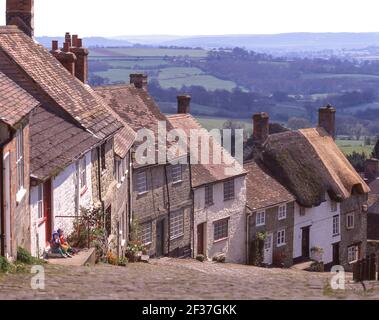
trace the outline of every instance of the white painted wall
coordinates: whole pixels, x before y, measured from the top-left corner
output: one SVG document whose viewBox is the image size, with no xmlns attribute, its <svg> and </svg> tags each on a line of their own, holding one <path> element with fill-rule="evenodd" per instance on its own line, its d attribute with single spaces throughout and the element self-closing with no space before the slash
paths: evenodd
<svg viewBox="0 0 379 320">
<path fill-rule="evenodd" d="M 80 208 L 82 207 L 87 208 L 92 205 L 92 191 L 91 172 L 92 168 L 91 157 L 91 152 L 89 152 L 85 155 L 86 159 L 86 176 L 87 186 L 86 190 L 79 190 L 79 183 L 78 179 L 79 175 L 77 163 L 73 163 L 67 167 L 52 180 L 53 214 L 53 230 L 62 229 L 64 230 L 66 234 L 70 234 L 73 230 L 73 226 L 74 218 L 61 218 L 61 216 L 75 216 L 80 213 Z M 76 197 L 79 197 L 79 207 L 76 206 Z"/>
<path fill-rule="evenodd" d="M 302 228 L 305 227 L 310 226 L 310 248 L 315 247 L 321 247 L 324 251 L 322 259 L 324 263 L 330 263 L 333 259 L 333 255 L 332 244 L 341 241 L 341 236 L 333 236 L 333 216 L 340 215 L 340 204 L 337 202 L 337 212 L 331 212 L 331 201 L 328 195 L 326 195 L 326 201 L 317 207 L 309 208 L 305 208 L 305 216 L 300 216 L 300 207 L 297 203 L 295 206 L 294 233 L 294 252 L 293 257 L 296 258 L 302 256 Z M 341 216 L 340 218 L 340 233 L 341 231 Z"/>
<path fill-rule="evenodd" d="M 246 187 L 245 176 L 235 178 L 235 199 L 224 202 L 223 183 L 214 184 L 213 191 L 214 205 L 206 208 L 205 205 L 205 192 L 204 187 L 199 188 L 194 191 L 194 216 L 195 224 L 194 251 L 196 257 L 197 251 L 197 224 L 206 223 L 205 242 L 206 257 L 211 258 L 219 253 L 225 253 L 227 262 L 242 263 L 246 263 L 246 218 L 245 214 L 246 196 Z M 229 223 L 229 238 L 215 243 L 213 239 L 214 234 L 213 223 L 224 218 L 230 218 Z"/>
<path fill-rule="evenodd" d="M 75 216 L 79 211 L 77 213 L 76 198 L 77 196 L 79 199 L 79 208 L 82 207 L 88 208 L 93 204 L 92 193 L 92 189 L 91 172 L 92 168 L 91 157 L 91 152 L 89 152 L 85 155 L 86 159 L 86 179 L 87 183 L 86 190 L 80 190 L 77 188 L 78 180 L 77 163 L 72 163 L 52 179 L 52 216 L 53 230 L 56 230 L 60 228 L 64 230 L 66 234 L 70 234 L 73 230 L 74 218 L 59 218 L 59 216 Z M 32 187 L 30 194 L 31 229 L 31 239 L 32 243 L 31 248 L 31 253 L 36 257 L 38 253 L 37 242 L 37 233 L 39 236 L 39 253 L 42 254 L 46 246 L 46 242 L 51 239 L 45 239 L 45 233 L 42 225 L 40 228 L 38 225 L 38 210 L 37 203 L 38 187 Z"/>
</svg>

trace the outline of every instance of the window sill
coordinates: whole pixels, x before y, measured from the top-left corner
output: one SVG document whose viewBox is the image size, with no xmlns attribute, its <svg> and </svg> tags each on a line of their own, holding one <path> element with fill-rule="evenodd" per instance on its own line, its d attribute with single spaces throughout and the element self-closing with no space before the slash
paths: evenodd
<svg viewBox="0 0 379 320">
<path fill-rule="evenodd" d="M 137 194 L 139 198 L 140 197 L 141 197 L 147 194 L 149 192 L 147 191 L 143 191 L 145 192 L 140 192 Z"/>
<path fill-rule="evenodd" d="M 347 230 L 353 230 L 354 229 L 354 225 L 353 227 L 346 227 Z"/>
<path fill-rule="evenodd" d="M 121 184 L 125 181 L 125 177 L 124 175 L 121 179 Z"/>
<path fill-rule="evenodd" d="M 282 243 L 284 244 L 277 244 L 278 249 L 280 247 L 286 246 L 286 243 Z"/>
<path fill-rule="evenodd" d="M 256 224 L 256 227 L 260 227 L 265 226 L 265 222 L 264 224 Z"/>
<path fill-rule="evenodd" d="M 339 237 L 340 235 L 340 233 L 336 234 L 335 235 L 334 233 L 333 238 L 335 237 Z"/>
<path fill-rule="evenodd" d="M 284 217 L 278 218 L 278 221 L 281 221 L 286 220 L 287 217 L 286 216 Z"/>
<path fill-rule="evenodd" d="M 229 237 L 224 237 L 226 238 L 217 239 L 219 240 L 214 240 L 213 244 L 214 242 L 214 244 L 219 243 L 225 241 L 229 239 Z"/>
<path fill-rule="evenodd" d="M 38 221 L 38 227 L 39 227 L 45 223 L 46 223 L 47 219 L 48 218 L 40 218 Z"/>
<path fill-rule="evenodd" d="M 17 205 L 22 201 L 27 191 L 25 188 L 23 188 L 19 190 L 16 195 L 16 201 Z"/>
<path fill-rule="evenodd" d="M 228 199 L 224 199 L 224 202 L 232 201 L 236 199 L 234 198 L 226 198 Z"/>
<path fill-rule="evenodd" d="M 213 203 L 208 203 L 210 204 L 205 204 L 204 208 L 208 208 L 213 206 L 215 204 Z"/>
<path fill-rule="evenodd" d="M 178 185 L 184 182 L 182 181 L 184 180 L 178 180 L 180 181 L 176 181 L 174 182 L 173 180 L 172 185 Z"/>
</svg>

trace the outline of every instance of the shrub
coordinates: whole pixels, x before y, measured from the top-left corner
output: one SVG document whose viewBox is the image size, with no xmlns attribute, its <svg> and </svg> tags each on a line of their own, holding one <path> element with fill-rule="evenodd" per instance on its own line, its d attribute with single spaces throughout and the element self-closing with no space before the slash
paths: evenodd
<svg viewBox="0 0 379 320">
<path fill-rule="evenodd" d="M 11 271 L 11 265 L 5 257 L 0 256 L 0 273 L 6 273 L 10 271 Z"/>
<path fill-rule="evenodd" d="M 44 262 L 45 261 L 36 258 L 31 255 L 28 251 L 21 247 L 18 247 L 17 252 L 17 262 L 23 264 L 32 265 L 43 264 Z"/>
<path fill-rule="evenodd" d="M 196 260 L 202 262 L 206 261 L 205 260 L 205 256 L 201 254 L 200 254 L 196 256 Z"/>
</svg>

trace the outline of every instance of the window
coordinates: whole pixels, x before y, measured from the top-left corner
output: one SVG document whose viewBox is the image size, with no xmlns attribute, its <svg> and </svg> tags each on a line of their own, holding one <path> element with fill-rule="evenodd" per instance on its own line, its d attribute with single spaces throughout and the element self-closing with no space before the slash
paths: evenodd
<svg viewBox="0 0 379 320">
<path fill-rule="evenodd" d="M 355 245 L 348 247 L 348 262 L 351 263 L 356 262 L 359 258 L 359 247 L 358 245 Z"/>
<path fill-rule="evenodd" d="M 227 181 L 224 184 L 224 201 L 226 201 L 234 199 L 235 195 L 235 191 L 234 180 L 235 179 Z"/>
<path fill-rule="evenodd" d="M 338 215 L 333 217 L 333 236 L 336 236 L 340 234 L 340 216 Z"/>
<path fill-rule="evenodd" d="M 300 216 L 305 216 L 306 212 L 306 208 L 301 206 L 300 207 L 299 212 Z"/>
<path fill-rule="evenodd" d="M 41 184 L 40 183 L 37 187 L 37 203 L 38 219 L 42 219 L 44 218 L 43 205 L 43 185 Z"/>
<path fill-rule="evenodd" d="M 120 184 L 122 183 L 123 172 L 122 171 L 122 161 L 117 159 L 115 161 L 115 169 L 116 179 L 119 185 Z"/>
<path fill-rule="evenodd" d="M 278 230 L 277 237 L 277 245 L 278 247 L 281 246 L 285 245 L 285 240 L 286 242 L 285 235 L 285 230 L 280 230 L 279 232 Z"/>
<path fill-rule="evenodd" d="M 85 156 L 79 161 L 80 179 L 80 185 L 81 189 L 85 188 L 87 184 L 86 179 L 87 178 L 86 171 L 86 158 Z"/>
<path fill-rule="evenodd" d="M 205 187 L 205 204 L 206 206 L 210 206 L 213 205 L 213 185 L 208 185 L 206 186 Z"/>
<path fill-rule="evenodd" d="M 23 135 L 23 128 L 20 129 L 16 131 L 16 157 L 17 177 L 17 191 L 24 189 L 24 154 Z"/>
<path fill-rule="evenodd" d="M 265 225 L 265 211 L 260 211 L 262 212 L 257 212 L 256 215 L 256 226 L 260 226 Z"/>
<path fill-rule="evenodd" d="M 337 202 L 333 201 L 331 201 L 331 212 L 337 212 Z"/>
<path fill-rule="evenodd" d="M 354 213 L 350 213 L 346 215 L 346 225 L 347 229 L 353 229 L 354 227 Z"/>
<path fill-rule="evenodd" d="M 143 193 L 147 192 L 147 181 L 146 172 L 141 172 L 137 174 L 137 189 L 138 193 L 142 194 Z"/>
<path fill-rule="evenodd" d="M 184 235 L 184 214 L 183 210 L 178 210 L 180 211 L 173 212 L 171 213 L 170 218 L 170 236 L 171 240 L 179 237 Z"/>
<path fill-rule="evenodd" d="M 228 237 L 228 229 L 229 219 L 224 219 L 222 220 L 221 220 L 214 222 L 214 241 L 216 241 L 224 239 Z"/>
<path fill-rule="evenodd" d="M 278 211 L 278 219 L 281 220 L 286 219 L 287 210 L 287 206 L 285 205 L 281 206 L 279 206 Z"/>
<path fill-rule="evenodd" d="M 101 163 L 101 167 L 103 171 L 106 170 L 106 143 L 105 143 L 101 145 L 100 150 Z"/>
<path fill-rule="evenodd" d="M 141 225 L 140 224 L 139 237 L 140 241 L 145 245 L 152 243 L 152 224 L 150 221 L 149 223 L 145 223 Z"/>
<path fill-rule="evenodd" d="M 175 165 L 171 167 L 171 171 L 172 181 L 174 183 L 181 182 L 182 180 L 182 167 L 179 163 L 179 165 Z"/>
</svg>

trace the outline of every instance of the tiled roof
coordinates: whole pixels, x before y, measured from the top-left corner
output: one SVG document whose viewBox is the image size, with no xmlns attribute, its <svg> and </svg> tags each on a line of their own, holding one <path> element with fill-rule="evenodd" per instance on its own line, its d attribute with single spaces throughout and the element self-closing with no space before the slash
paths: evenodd
<svg viewBox="0 0 379 320">
<path fill-rule="evenodd" d="M 143 89 L 139 89 L 132 85 L 114 85 L 110 86 L 106 86 L 94 88 L 97 93 L 104 99 L 117 115 L 123 123 L 128 125 L 135 131 L 142 129 L 148 129 L 154 132 L 154 133 L 157 138 L 158 128 L 158 121 L 163 121 L 167 123 L 167 128 L 168 130 L 172 129 L 171 125 L 167 122 L 167 118 L 161 112 L 158 106 L 147 92 Z M 122 141 L 121 133 L 116 136 Z M 131 135 L 126 132 L 125 134 L 127 137 Z M 129 140 L 131 138 L 125 138 Z"/>
<path fill-rule="evenodd" d="M 302 205 L 306 207 L 318 206 L 323 201 L 326 191 L 331 198 L 337 201 L 341 201 L 350 197 L 353 192 L 366 193 L 370 190 L 367 185 L 351 165 L 332 139 L 323 128 L 309 128 L 270 135 L 263 148 L 262 158 L 265 165 L 275 177 L 279 181 L 292 193 L 296 196 L 298 202 Z"/>
<path fill-rule="evenodd" d="M 270 174 L 264 166 L 254 161 L 251 161 L 244 164 L 244 168 L 247 172 L 246 186 L 247 190 L 246 193 L 247 205 L 253 210 L 265 208 L 287 202 L 294 201 L 295 197 L 282 185 L 274 178 Z"/>
<path fill-rule="evenodd" d="M 47 50 L 35 42 L 16 27 L 12 26 L 0 27 L 0 51 L 2 54 L 0 70 L 35 97 L 39 100 L 41 97 L 45 97 L 47 102 L 55 107 L 64 109 L 69 114 L 76 119 L 79 124 L 100 138 L 103 139 L 115 133 L 118 129 L 122 128 L 122 124 L 110 114 L 105 103 L 89 86 L 84 84 L 70 74 Z"/>
<path fill-rule="evenodd" d="M 195 188 L 200 186 L 225 180 L 237 176 L 242 175 L 246 173 L 238 162 L 233 159 L 230 154 L 215 141 L 206 129 L 201 126 L 196 119 L 189 114 L 180 114 L 168 116 L 169 121 L 171 122 L 174 128 L 184 130 L 188 138 L 190 137 L 190 130 L 203 130 L 202 136 L 203 134 L 209 138 L 209 164 L 191 164 L 192 180 L 192 186 Z M 213 164 L 214 153 L 213 155 L 214 145 L 216 149 L 221 147 L 221 151 L 224 156 L 220 164 Z M 199 154 L 201 151 L 201 144 L 199 141 Z M 201 159 L 200 155 L 198 159 Z"/>
<path fill-rule="evenodd" d="M 37 107 L 32 111 L 30 121 L 30 138 L 31 150 L 30 168 L 31 176 L 40 180 L 44 180 L 58 173 L 73 161 L 77 159 L 87 151 L 88 151 L 95 145 L 102 141 L 93 135 L 42 107 Z"/>
<path fill-rule="evenodd" d="M 0 71 L 0 120 L 1 120 L 11 126 L 15 125 L 18 122 L 24 117 L 35 107 L 40 103 L 19 86 Z"/>
</svg>

